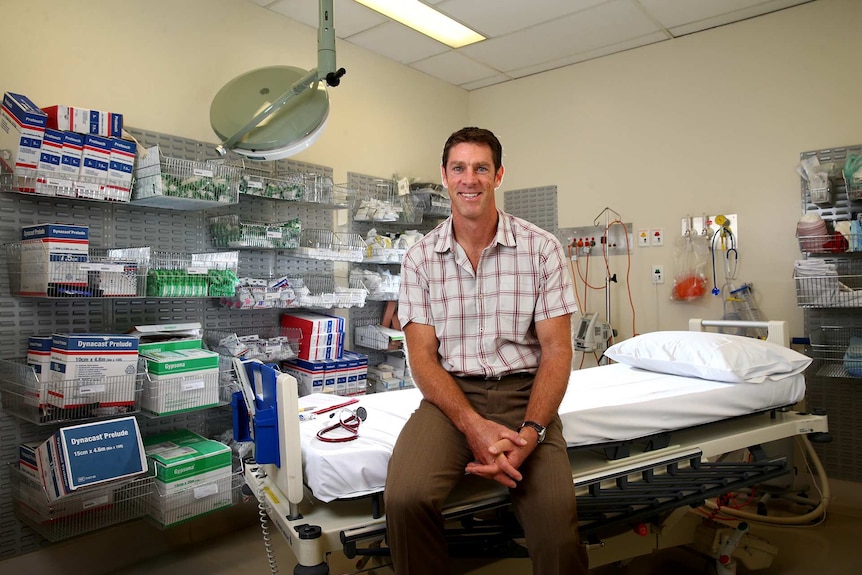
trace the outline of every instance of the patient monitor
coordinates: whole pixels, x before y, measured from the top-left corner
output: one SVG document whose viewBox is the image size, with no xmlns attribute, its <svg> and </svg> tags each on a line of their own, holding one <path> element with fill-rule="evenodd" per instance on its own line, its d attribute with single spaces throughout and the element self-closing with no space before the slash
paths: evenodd
<svg viewBox="0 0 862 575">
<path fill-rule="evenodd" d="M 607 349 L 611 333 L 610 325 L 606 322 L 598 321 L 598 313 L 585 313 L 579 318 L 575 333 L 575 341 L 574 346 L 576 351 L 587 352 L 602 352 Z"/>
</svg>

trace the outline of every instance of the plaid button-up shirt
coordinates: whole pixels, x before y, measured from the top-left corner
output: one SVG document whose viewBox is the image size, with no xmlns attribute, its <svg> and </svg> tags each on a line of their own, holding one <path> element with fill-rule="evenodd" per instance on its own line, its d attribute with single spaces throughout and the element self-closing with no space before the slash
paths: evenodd
<svg viewBox="0 0 862 575">
<path fill-rule="evenodd" d="M 542 351 L 535 330 L 535 322 L 577 311 L 571 276 L 563 248 L 552 234 L 526 221 L 498 210 L 498 226 L 495 238 L 482 252 L 475 274 L 465 251 L 453 237 L 451 216 L 408 250 L 402 263 L 398 313 L 402 327 L 411 322 L 434 326 L 444 369 L 457 376 L 498 377 L 517 372 L 536 372 Z"/>
</svg>

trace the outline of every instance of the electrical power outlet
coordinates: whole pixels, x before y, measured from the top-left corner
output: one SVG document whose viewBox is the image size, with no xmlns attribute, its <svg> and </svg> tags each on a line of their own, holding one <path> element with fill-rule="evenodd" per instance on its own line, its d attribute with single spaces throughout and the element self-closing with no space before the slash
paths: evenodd
<svg viewBox="0 0 862 575">
<path fill-rule="evenodd" d="M 663 266 L 659 265 L 653 265 L 652 270 L 651 278 L 653 284 L 664 284 L 664 279 Z"/>
</svg>

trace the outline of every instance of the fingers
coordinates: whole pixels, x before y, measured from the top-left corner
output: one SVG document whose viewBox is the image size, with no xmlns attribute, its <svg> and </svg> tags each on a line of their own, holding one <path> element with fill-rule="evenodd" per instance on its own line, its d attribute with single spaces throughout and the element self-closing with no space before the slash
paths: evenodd
<svg viewBox="0 0 862 575">
<path fill-rule="evenodd" d="M 503 482 L 497 478 L 504 475 L 507 480 L 504 484 L 510 487 L 515 487 L 515 482 L 523 480 L 523 476 L 519 471 L 502 453 L 493 462 L 486 464 L 475 462 L 468 463 L 464 470 L 468 473 Z"/>
<path fill-rule="evenodd" d="M 504 473 L 500 472 L 498 468 L 494 464 L 484 465 L 472 462 L 464 469 L 467 473 L 479 476 L 488 479 L 493 480 L 509 488 L 515 488 L 517 485 L 516 481 Z"/>
</svg>

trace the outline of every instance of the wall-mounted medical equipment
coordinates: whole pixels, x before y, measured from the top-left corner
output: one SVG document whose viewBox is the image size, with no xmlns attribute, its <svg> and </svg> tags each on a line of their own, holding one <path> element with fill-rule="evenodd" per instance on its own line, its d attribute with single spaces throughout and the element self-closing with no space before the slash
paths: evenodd
<svg viewBox="0 0 862 575">
<path fill-rule="evenodd" d="M 575 332 L 575 350 L 583 352 L 602 352 L 607 349 L 609 340 L 611 339 L 613 333 L 610 326 L 607 322 L 600 321 L 597 313 L 586 313 L 579 318 Z"/>
</svg>

